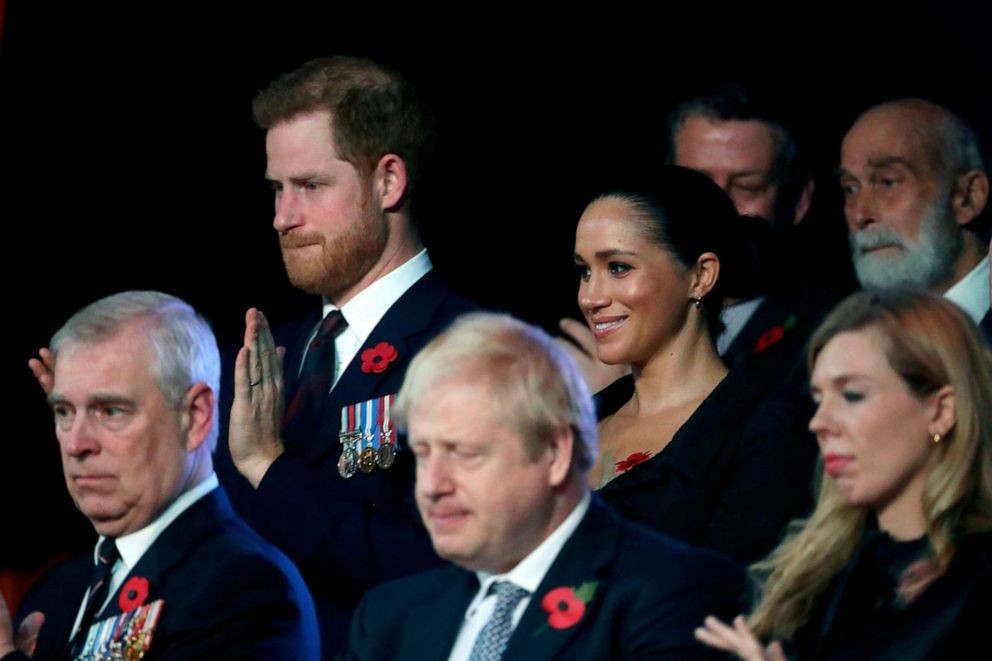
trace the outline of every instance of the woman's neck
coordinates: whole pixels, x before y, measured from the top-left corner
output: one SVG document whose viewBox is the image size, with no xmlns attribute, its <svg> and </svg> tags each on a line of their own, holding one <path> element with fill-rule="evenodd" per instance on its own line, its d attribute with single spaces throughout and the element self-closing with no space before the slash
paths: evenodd
<svg viewBox="0 0 992 661">
<path fill-rule="evenodd" d="M 662 410 L 681 406 L 690 401 L 701 402 L 719 383 L 726 375 L 728 370 L 719 357 L 705 330 L 701 328 L 693 331 L 686 330 L 670 342 L 663 346 L 642 364 L 632 366 L 634 379 L 635 393 L 630 403 L 634 416 L 649 415 Z"/>
</svg>

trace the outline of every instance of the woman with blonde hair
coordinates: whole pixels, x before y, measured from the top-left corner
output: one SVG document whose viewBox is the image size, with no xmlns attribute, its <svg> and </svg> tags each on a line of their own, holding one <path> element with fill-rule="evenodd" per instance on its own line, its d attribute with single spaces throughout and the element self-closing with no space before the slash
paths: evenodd
<svg viewBox="0 0 992 661">
<path fill-rule="evenodd" d="M 763 583 L 758 604 L 746 621 L 740 616 L 729 626 L 711 617 L 696 633 L 701 642 L 747 659 L 818 658 L 940 658 L 973 654 L 983 648 L 992 610 L 992 357 L 973 323 L 956 306 L 933 294 L 920 291 L 861 292 L 844 301 L 824 322 L 811 339 L 812 392 L 819 408 L 809 425 L 820 445 L 824 475 L 815 512 L 769 558 L 753 567 Z"/>
</svg>

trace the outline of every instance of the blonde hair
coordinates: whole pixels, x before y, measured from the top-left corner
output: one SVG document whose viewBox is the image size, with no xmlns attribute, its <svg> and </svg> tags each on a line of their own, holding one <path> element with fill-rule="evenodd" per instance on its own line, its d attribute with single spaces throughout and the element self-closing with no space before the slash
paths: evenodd
<svg viewBox="0 0 992 661">
<path fill-rule="evenodd" d="M 563 427 L 572 429 L 574 437 L 571 470 L 573 474 L 585 475 L 596 459 L 598 441 L 594 407 L 585 382 L 574 360 L 543 330 L 506 315 L 487 313 L 472 313 L 462 316 L 418 353 L 408 368 L 396 402 L 395 414 L 398 425 L 406 426 L 411 409 L 430 400 L 432 387 L 447 380 L 474 381 L 487 387 L 495 411 L 504 418 L 505 423 L 516 430 L 535 456 L 545 447 L 551 435 Z"/>
<path fill-rule="evenodd" d="M 955 305 L 927 291 L 898 289 L 878 292 L 860 292 L 846 299 L 824 321 L 811 338 L 808 355 L 810 368 L 825 345 L 840 333 L 870 329 L 882 336 L 887 360 L 912 391 L 921 398 L 948 384 L 954 389 L 956 423 L 938 447 L 939 457 L 926 480 L 922 505 L 931 551 L 928 571 L 909 576 L 913 592 L 921 591 L 946 572 L 953 558 L 958 540 L 965 534 L 992 530 L 992 377 L 992 355 L 972 321 Z M 815 603 L 833 579 L 851 559 L 860 543 L 869 513 L 866 508 L 846 504 L 832 480 L 823 479 L 816 508 L 808 521 L 792 523 L 792 534 L 767 559 L 751 567 L 756 575 L 765 578 L 759 602 L 748 620 L 751 627 L 760 638 L 787 640 L 807 621 Z"/>
</svg>

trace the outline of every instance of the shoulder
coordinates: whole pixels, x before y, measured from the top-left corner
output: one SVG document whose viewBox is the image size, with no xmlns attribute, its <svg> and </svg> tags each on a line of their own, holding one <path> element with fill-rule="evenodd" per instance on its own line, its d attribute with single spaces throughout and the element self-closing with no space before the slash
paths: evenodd
<svg viewBox="0 0 992 661">
<path fill-rule="evenodd" d="M 61 604 L 67 600 L 67 595 L 73 595 L 70 600 L 75 600 L 77 594 L 80 601 L 88 583 L 93 565 L 92 556 L 84 554 L 58 564 L 40 577 L 25 597 L 18 611 L 17 621 L 34 611 L 47 612 L 54 605 Z M 72 608 L 78 608 L 79 603 L 74 603 Z"/>
<path fill-rule="evenodd" d="M 629 522 L 621 522 L 617 552 L 617 563 L 627 566 L 623 574 L 630 576 L 638 576 L 638 580 L 663 585 L 665 590 L 688 589 L 725 584 L 732 589 L 743 587 L 746 581 L 743 568 L 724 556 L 710 550 L 685 544 L 673 538 Z"/>
<path fill-rule="evenodd" d="M 466 571 L 453 566 L 447 566 L 414 574 L 382 583 L 370 589 L 361 600 L 368 609 L 381 614 L 383 607 L 400 612 L 406 612 L 413 606 L 434 598 L 452 586 L 453 582 L 465 580 Z"/>
</svg>

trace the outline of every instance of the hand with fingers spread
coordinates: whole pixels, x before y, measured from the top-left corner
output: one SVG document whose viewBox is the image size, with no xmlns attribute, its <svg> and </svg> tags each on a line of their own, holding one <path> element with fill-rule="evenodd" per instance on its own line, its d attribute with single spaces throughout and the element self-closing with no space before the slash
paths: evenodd
<svg viewBox="0 0 992 661">
<path fill-rule="evenodd" d="M 766 647 L 761 642 L 750 629 L 743 616 L 739 615 L 733 620 L 733 626 L 728 625 L 713 616 L 709 616 L 705 619 L 703 627 L 698 627 L 695 631 L 695 638 L 708 646 L 735 654 L 746 661 L 787 661 L 781 645 L 777 640 Z"/>
<path fill-rule="evenodd" d="M 285 348 L 276 346 L 266 318 L 261 311 L 253 308 L 247 312 L 244 344 L 238 353 L 235 365 L 234 398 L 231 411 L 228 441 L 233 461 L 239 472 L 256 488 L 269 467 L 284 451 L 281 435 L 284 402 L 283 391 L 282 360 Z"/>
<path fill-rule="evenodd" d="M 54 377 L 55 358 L 49 348 L 40 348 L 38 358 L 32 358 L 28 361 L 28 365 L 45 394 L 49 395 L 53 389 Z"/>
<path fill-rule="evenodd" d="M 579 366 L 590 392 L 594 394 L 601 391 L 614 382 L 630 373 L 630 367 L 626 364 L 610 365 L 599 360 L 597 355 L 595 338 L 587 325 L 571 318 L 565 318 L 559 321 L 559 326 L 565 337 L 558 337 L 554 340 L 570 354 Z"/>
<path fill-rule="evenodd" d="M 29 657 L 33 654 L 41 627 L 45 619 L 44 615 L 37 611 L 32 613 L 25 618 L 18 629 L 16 639 L 14 635 L 12 620 L 5 601 L 2 595 L 0 595 L 0 658 L 12 652 L 19 652 Z"/>
</svg>

